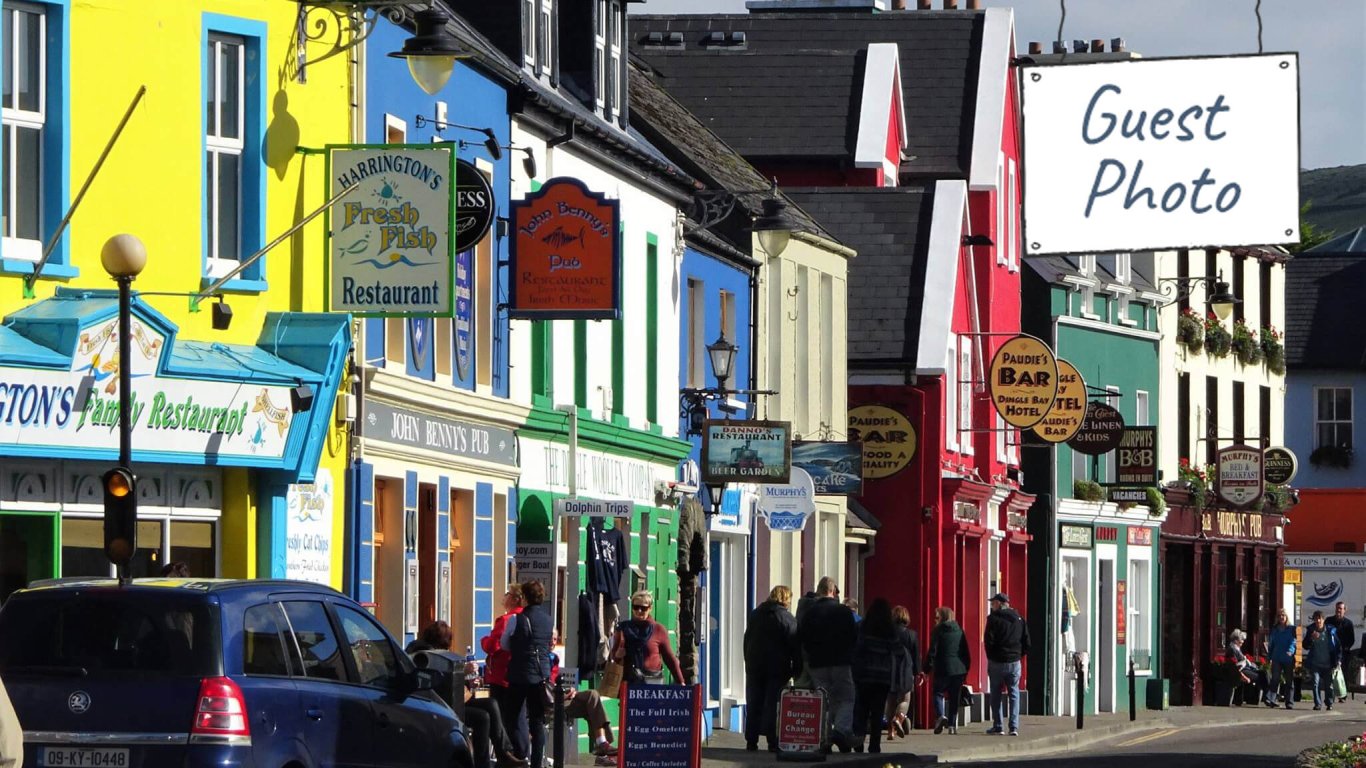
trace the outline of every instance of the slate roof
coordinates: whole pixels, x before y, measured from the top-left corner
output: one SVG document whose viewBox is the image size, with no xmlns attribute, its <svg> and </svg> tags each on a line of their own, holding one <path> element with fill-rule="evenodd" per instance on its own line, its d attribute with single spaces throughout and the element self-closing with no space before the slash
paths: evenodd
<svg viewBox="0 0 1366 768">
<path fill-rule="evenodd" d="M 890 188 L 866 187 L 785 188 L 788 194 L 828 228 L 840 241 L 857 251 L 858 257 L 848 261 L 848 356 L 851 365 L 914 367 L 918 343 L 933 202 L 933 182 Z"/>
<path fill-rule="evenodd" d="M 909 136 L 902 173 L 939 178 L 966 178 L 968 173 L 984 12 L 908 10 L 878 13 L 770 12 L 744 14 L 667 16 L 630 15 L 631 47 L 663 75 L 661 83 L 746 156 L 807 156 L 843 148 L 844 155 L 852 154 L 862 85 L 863 56 L 869 43 L 897 43 L 901 59 L 902 86 Z M 649 32 L 682 32 L 683 47 L 651 46 L 641 42 Z M 744 32 L 744 45 L 705 46 L 701 43 L 713 32 Z M 746 143 L 748 137 L 763 137 L 752 146 Z"/>
<path fill-rule="evenodd" d="M 1366 370 L 1366 332 L 1360 322 L 1360 300 L 1366 293 L 1366 253 L 1324 253 L 1315 248 L 1286 263 L 1285 314 L 1285 340 L 1287 366 L 1294 368 L 1311 368 L 1349 370 Z"/>
<path fill-rule="evenodd" d="M 1305 251 L 1306 254 L 1325 253 L 1366 253 L 1366 227 L 1362 227 L 1338 236 Z"/>
</svg>

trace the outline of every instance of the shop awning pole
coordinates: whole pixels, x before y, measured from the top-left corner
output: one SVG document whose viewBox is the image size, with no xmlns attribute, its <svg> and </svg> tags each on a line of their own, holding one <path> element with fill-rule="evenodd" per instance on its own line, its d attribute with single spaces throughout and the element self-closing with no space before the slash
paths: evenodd
<svg viewBox="0 0 1366 768">
<path fill-rule="evenodd" d="M 309 214 L 240 264 L 226 275 L 220 278 L 199 293 L 190 298 L 190 311 L 196 311 L 200 302 L 212 296 L 225 284 L 253 264 L 276 246 L 293 236 L 296 232 L 350 193 L 358 189 L 360 185 L 352 184 L 335 195 L 317 209 Z"/>
<path fill-rule="evenodd" d="M 39 260 L 35 265 L 32 273 L 25 278 L 24 289 L 25 298 L 33 298 L 33 288 L 51 254 L 72 217 L 121 134 L 135 109 L 146 92 L 146 85 L 141 85 L 105 146 L 80 189 L 45 246 Z"/>
</svg>

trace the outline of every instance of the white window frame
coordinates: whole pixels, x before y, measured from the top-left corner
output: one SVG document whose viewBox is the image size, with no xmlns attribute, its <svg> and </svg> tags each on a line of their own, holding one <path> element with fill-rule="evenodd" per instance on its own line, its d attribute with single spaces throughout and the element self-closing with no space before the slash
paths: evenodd
<svg viewBox="0 0 1366 768">
<path fill-rule="evenodd" d="M 957 423 L 958 415 L 957 397 L 958 391 L 957 381 L 958 377 L 957 352 L 956 337 L 950 336 L 947 346 L 944 395 L 944 436 L 946 448 L 951 451 L 958 451 L 959 447 Z"/>
<path fill-rule="evenodd" d="M 384 139 L 384 143 L 406 143 L 407 135 L 407 124 L 405 120 L 389 113 L 384 113 L 384 128 L 385 132 Z M 397 142 L 390 140 L 396 132 L 400 137 Z"/>
<path fill-rule="evenodd" d="M 608 52 L 608 82 L 613 85 L 611 96 L 605 117 L 614 122 L 618 120 L 622 114 L 626 96 L 626 80 L 627 74 L 624 66 L 625 58 L 622 49 L 622 42 L 624 37 L 625 11 L 623 4 L 617 0 L 609 0 L 609 9 L 610 15 L 607 46 Z"/>
<path fill-rule="evenodd" d="M 1008 194 L 1006 198 L 1006 216 L 1008 223 L 1007 256 L 1007 265 L 1010 272 L 1017 272 L 1019 268 L 1019 236 L 1018 232 L 1019 212 L 1019 206 L 1017 200 L 1017 172 L 1016 161 L 1012 158 L 1007 158 L 1007 170 Z"/>
<path fill-rule="evenodd" d="M 1007 265 L 1006 216 L 1006 159 L 1003 152 L 998 152 L 997 187 L 995 219 L 996 223 L 996 243 L 995 248 L 997 265 Z"/>
<path fill-rule="evenodd" d="M 211 70 L 215 73 L 214 82 L 210 83 L 212 101 L 218 113 L 215 118 L 213 131 L 205 134 L 206 170 L 206 192 L 212 200 L 211 209 L 206 212 L 207 240 L 206 267 L 209 278 L 221 278 L 240 265 L 241 252 L 228 257 L 219 253 L 218 213 L 220 204 L 218 163 L 221 155 L 237 156 L 237 241 L 240 246 L 243 241 L 243 206 L 242 167 L 244 157 L 247 103 L 246 96 L 246 74 L 247 41 L 239 36 L 211 32 L 209 39 L 214 63 Z M 238 47 L 237 137 L 233 138 L 222 135 L 223 72 L 217 63 L 225 45 L 234 45 Z"/>
<path fill-rule="evenodd" d="M 522 29 L 523 51 L 523 63 L 530 67 L 534 67 L 537 61 L 537 25 L 538 19 L 537 0 L 522 0 Z"/>
<path fill-rule="evenodd" d="M 1099 315 L 1094 311 L 1095 285 L 1097 273 L 1096 258 L 1095 254 L 1079 255 L 1078 264 L 1079 272 L 1082 276 L 1083 282 L 1079 287 L 1081 302 L 1080 312 L 1082 317 L 1093 319 L 1099 319 Z"/>
<path fill-rule="evenodd" d="M 549 80 L 553 77 L 554 63 L 556 59 L 554 47 L 553 20 L 554 19 L 552 6 L 553 0 L 539 0 L 539 12 L 537 24 L 537 62 L 541 69 L 541 74 L 544 79 Z"/>
<path fill-rule="evenodd" d="M 962 434 L 959 439 L 960 453 L 971 456 L 975 453 L 972 410 L 973 406 L 973 367 L 972 363 L 973 341 L 970 336 L 961 336 L 958 344 L 959 364 L 958 428 Z"/>
<path fill-rule="evenodd" d="M 705 350 L 705 284 L 700 278 L 688 277 L 686 282 L 688 317 L 687 337 L 688 341 L 688 351 L 686 363 L 687 386 L 691 388 L 705 388 L 706 366 L 707 354 Z"/>
<path fill-rule="evenodd" d="M 1071 465 L 1073 483 L 1082 479 L 1089 479 L 1090 475 L 1088 464 L 1090 456 L 1074 449 L 1071 449 L 1072 458 Z M 1072 493 L 1070 486 L 1066 491 L 1070 494 Z"/>
<path fill-rule="evenodd" d="M 1315 448 L 1324 447 L 1325 443 L 1320 440 L 1320 426 L 1326 424 L 1346 424 L 1351 432 L 1351 443 L 1349 447 L 1353 447 L 1355 442 L 1355 434 L 1353 414 L 1354 406 L 1354 391 L 1353 387 L 1326 386 L 1324 387 L 1314 387 L 1314 431 L 1313 436 Z M 1345 390 L 1348 394 L 1348 412 L 1346 418 L 1341 418 L 1335 411 L 1333 419 L 1320 419 L 1320 398 L 1327 393 L 1336 393 Z"/>
<path fill-rule="evenodd" d="M 34 130 L 39 131 L 36 217 L 40 231 L 38 239 L 20 238 L 16 233 L 19 218 L 17 214 L 18 163 L 9 162 L 10 174 L 2 181 L 5 185 L 4 205 L 0 213 L 3 217 L 3 249 L 5 258 L 36 263 L 40 259 L 43 244 L 41 238 L 44 188 L 43 147 L 45 139 L 47 92 L 47 11 L 43 5 L 5 2 L 2 11 L 12 15 L 12 32 L 15 39 L 3 40 L 3 47 L 15 78 L 11 104 L 3 104 L 0 113 L 4 126 L 10 128 L 9 143 L 2 149 L 8 159 L 18 157 L 18 130 Z M 39 29 L 37 111 L 18 109 L 20 90 L 18 82 L 20 67 L 20 47 L 17 40 L 20 28 L 17 20 L 20 12 L 38 16 Z"/>
<path fill-rule="evenodd" d="M 607 61 L 607 31 L 610 27 L 610 19 L 609 15 L 613 10 L 608 0 L 596 0 L 596 11 L 597 15 L 594 32 L 594 59 L 595 101 L 596 109 L 600 115 L 606 115 Z"/>
<path fill-rule="evenodd" d="M 1132 659 L 1134 651 L 1145 651 L 1147 655 L 1147 666 L 1141 666 L 1135 660 L 1135 674 L 1151 673 L 1152 667 L 1152 635 L 1153 631 L 1152 620 L 1155 610 L 1151 604 L 1152 588 L 1151 558 L 1146 557 L 1130 558 L 1127 573 L 1126 608 L 1128 619 L 1126 643 L 1127 651 Z M 1141 578 L 1135 578 L 1135 566 L 1140 566 L 1144 572 Z"/>
<path fill-rule="evenodd" d="M 1142 390 L 1136 390 L 1135 395 L 1136 410 L 1135 408 L 1135 426 L 1149 426 L 1151 423 L 1150 419 L 1151 415 L 1150 410 L 1150 395 L 1148 391 Z"/>
<path fill-rule="evenodd" d="M 1006 464 L 1009 462 L 1008 444 L 1007 437 L 1007 424 L 998 412 L 993 409 L 994 415 L 994 433 L 996 449 L 996 458 L 999 463 Z"/>
</svg>

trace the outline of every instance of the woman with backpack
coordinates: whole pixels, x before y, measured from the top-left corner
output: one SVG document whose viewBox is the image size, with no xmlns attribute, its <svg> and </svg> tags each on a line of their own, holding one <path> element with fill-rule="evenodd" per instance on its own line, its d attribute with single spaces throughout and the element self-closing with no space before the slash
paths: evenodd
<svg viewBox="0 0 1366 768">
<path fill-rule="evenodd" d="M 896 630 L 889 601 L 878 597 L 872 602 L 864 619 L 860 622 L 853 657 L 852 672 L 855 688 L 853 715 L 853 747 L 855 752 L 862 752 L 865 733 L 869 736 L 868 753 L 880 753 L 883 711 L 890 692 L 913 684 L 912 665 L 906 659 L 907 652 Z"/>
<path fill-rule="evenodd" d="M 672 650 L 665 628 L 651 618 L 653 595 L 649 590 L 639 590 L 631 596 L 632 613 L 631 618 L 618 624 L 614 637 L 612 658 L 623 666 L 623 680 L 629 685 L 648 684 L 664 684 L 664 667 L 672 674 L 675 684 L 684 684 L 685 680 L 678 661 Z"/>
</svg>

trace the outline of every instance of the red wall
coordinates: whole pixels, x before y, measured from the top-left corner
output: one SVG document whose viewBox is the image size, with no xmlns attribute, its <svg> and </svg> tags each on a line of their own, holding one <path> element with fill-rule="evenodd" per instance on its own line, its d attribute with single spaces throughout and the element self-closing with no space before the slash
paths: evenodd
<svg viewBox="0 0 1366 768">
<path fill-rule="evenodd" d="M 1366 526 L 1361 517 L 1366 508 L 1366 489 L 1299 489 L 1300 501 L 1289 513 L 1290 524 L 1285 528 L 1286 552 L 1323 552 L 1346 551 L 1360 553 L 1366 550 Z"/>
</svg>

